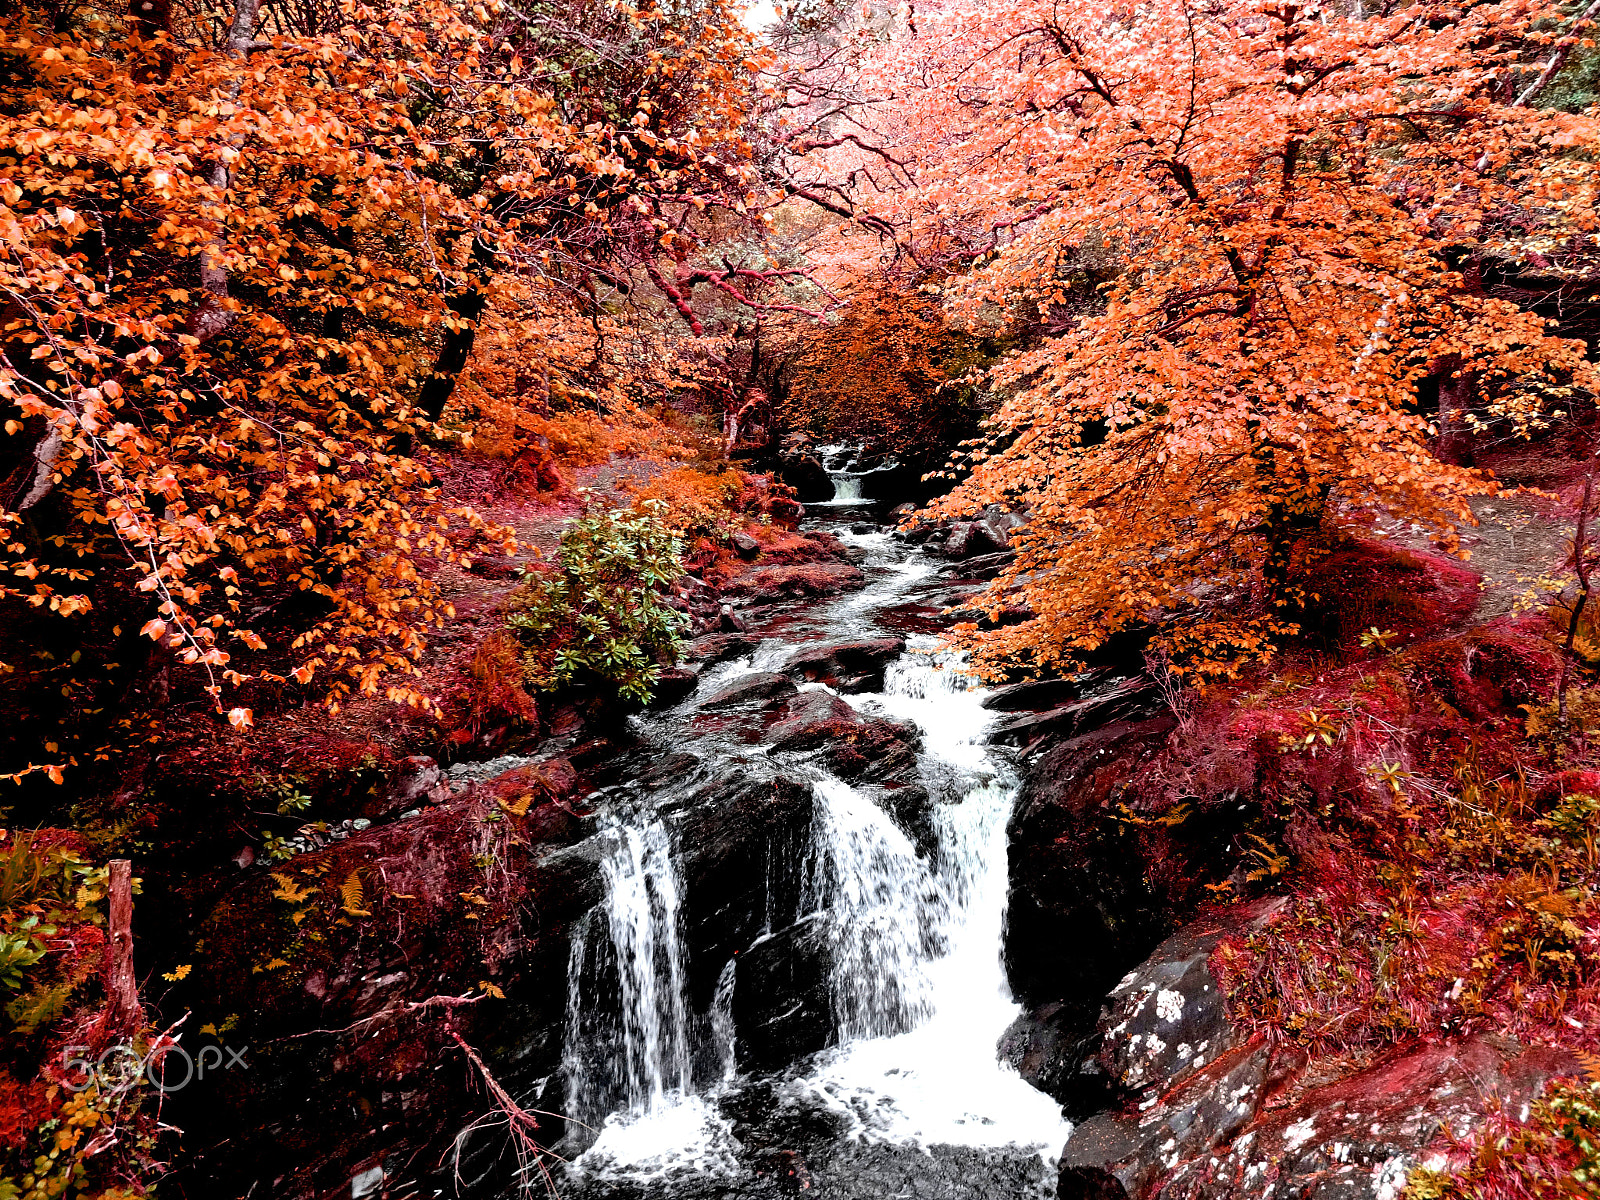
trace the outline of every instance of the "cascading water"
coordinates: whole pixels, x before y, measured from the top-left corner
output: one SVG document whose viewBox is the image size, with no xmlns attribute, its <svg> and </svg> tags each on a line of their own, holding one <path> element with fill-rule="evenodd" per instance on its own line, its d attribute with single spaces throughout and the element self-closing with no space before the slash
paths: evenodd
<svg viewBox="0 0 1600 1200">
<path fill-rule="evenodd" d="M 685 997 L 682 949 L 678 934 L 679 885 L 672 858 L 670 836 L 661 821 L 653 821 L 641 828 L 621 827 L 618 851 L 603 866 L 607 890 L 606 920 L 618 968 L 622 1019 L 622 1049 L 630 1110 L 652 1111 L 665 1104 L 668 1092 L 684 1093 L 690 1085 L 689 1024 Z"/>
<path fill-rule="evenodd" d="M 879 807 L 845 783 L 829 778 L 816 783 L 815 839 L 803 904 L 826 915 L 832 974 L 828 988 L 840 1041 L 886 1036 L 902 1032 L 926 1020 L 934 1008 L 924 964 L 926 955 L 922 931 L 941 900 L 940 891 L 908 838 Z"/>
<path fill-rule="evenodd" d="M 880 831 L 875 853 L 859 854 L 862 826 L 900 833 L 880 810 L 841 783 L 819 784 L 818 855 L 832 865 L 836 893 L 850 901 L 831 910 L 837 939 L 864 952 L 835 955 L 832 989 L 850 998 L 839 1048 L 824 1057 L 803 1085 L 848 1117 L 858 1138 L 916 1145 L 1029 1146 L 1053 1152 L 1071 1131 L 1056 1104 L 997 1061 L 996 1042 L 1019 1012 L 1005 980 L 1001 949 L 1008 885 L 1005 830 L 1017 784 L 1008 767 L 980 742 L 992 718 L 953 662 L 912 652 L 890 668 L 883 695 L 848 699 L 920 726 L 928 753 L 956 791 L 932 808 L 937 847 L 933 862 L 894 853 L 905 840 Z M 886 969 L 895 975 L 892 987 L 880 980 Z"/>
<path fill-rule="evenodd" d="M 817 447 L 817 454 L 833 485 L 833 497 L 828 501 L 821 502 L 822 506 L 851 506 L 870 503 L 873 498 L 866 495 L 863 482 L 872 475 L 895 469 L 898 464 L 891 459 L 866 467 L 862 461 L 863 446 L 839 444 Z"/>
<path fill-rule="evenodd" d="M 1006 828 L 1018 785 L 1005 753 L 983 743 L 993 717 L 956 663 L 933 652 L 934 638 L 925 638 L 889 667 L 882 693 L 842 697 L 865 714 L 914 723 L 924 737 L 920 773 L 933 802 L 920 846 L 867 792 L 828 775 L 815 779 L 810 848 L 803 855 L 797 908 L 774 913 L 770 885 L 763 939 L 781 922 L 818 922 L 825 934 L 833 1046 L 768 1086 L 777 1108 L 824 1112 L 849 1145 L 950 1148 L 1020 1157 L 1056 1153 L 1070 1131 L 1056 1103 L 997 1060 L 996 1043 L 1019 1011 L 1007 988 L 1001 953 L 1008 890 Z M 719 1180 L 694 1195 L 737 1196 L 740 1146 L 717 1104 L 752 1084 L 734 1070 L 736 958 L 725 963 L 706 1011 L 696 1016 L 688 1004 L 678 926 L 680 891 L 666 825 L 649 819 L 618 828 L 615 852 L 605 871 L 607 897 L 591 916 L 595 929 L 575 936 L 568 1036 L 568 1099 L 579 1118 L 604 1127 L 576 1164 L 579 1179 L 636 1183 L 669 1177 L 679 1182 L 654 1195 L 679 1194 L 683 1179 Z M 925 557 L 888 546 L 883 535 L 850 535 L 876 556 L 878 578 L 868 589 L 832 602 L 820 617 L 853 636 L 935 568 Z M 779 667 L 794 643 L 773 638 L 748 658 L 717 668 L 702 687 L 717 686 L 738 674 Z M 975 1182 L 965 1196 L 994 1195 Z M 690 1064 L 704 1061 L 698 1082 Z"/>
<path fill-rule="evenodd" d="M 688 1163 L 707 1169 L 721 1165 L 721 1158 L 709 1153 L 710 1134 L 721 1126 L 702 1101 L 691 1094 L 693 1021 L 687 1000 L 683 949 L 679 931 L 681 890 L 668 829 L 658 818 L 635 825 L 616 825 L 614 848 L 601 866 L 606 892 L 604 904 L 575 928 L 569 960 L 567 1042 L 564 1058 L 569 1115 L 579 1121 L 603 1120 L 603 1126 L 583 1157 L 603 1172 L 610 1163 L 626 1163 L 646 1173 Z M 615 1013 L 608 1004 L 591 1004 L 585 989 L 615 974 Z M 607 942 L 592 969 L 586 949 L 595 915 L 603 916 Z M 692 1155 L 695 1147 L 708 1148 L 708 1154 Z"/>
</svg>

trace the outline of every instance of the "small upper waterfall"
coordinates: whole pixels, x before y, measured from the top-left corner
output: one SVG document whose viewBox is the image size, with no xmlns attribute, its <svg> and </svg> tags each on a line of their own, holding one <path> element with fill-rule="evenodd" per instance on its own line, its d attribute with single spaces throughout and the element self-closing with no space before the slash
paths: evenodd
<svg viewBox="0 0 1600 1200">
<path fill-rule="evenodd" d="M 833 497 L 822 505 L 847 506 L 869 503 L 876 498 L 866 493 L 864 481 L 873 475 L 896 469 L 898 464 L 892 459 L 875 462 L 865 458 L 863 446 L 839 444 L 819 446 L 816 452 L 833 485 Z"/>
</svg>

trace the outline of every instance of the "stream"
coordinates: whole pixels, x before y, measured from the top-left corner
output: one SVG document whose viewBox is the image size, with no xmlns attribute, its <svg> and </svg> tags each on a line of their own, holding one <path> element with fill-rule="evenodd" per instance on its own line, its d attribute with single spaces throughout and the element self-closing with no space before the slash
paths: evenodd
<svg viewBox="0 0 1600 1200">
<path fill-rule="evenodd" d="M 867 587 L 787 614 L 762 631 L 751 652 L 704 670 L 698 692 L 672 708 L 632 718 L 644 758 L 658 767 L 590 797 L 605 830 L 604 899 L 573 927 L 568 968 L 563 1090 L 568 1128 L 557 1178 L 559 1194 L 573 1198 L 820 1196 L 1030 1197 L 1054 1194 L 1053 1159 L 1071 1131 L 1056 1103 L 997 1060 L 996 1043 L 1017 1014 L 1001 960 L 1008 887 L 1006 828 L 1019 784 L 1011 752 L 985 744 L 994 715 L 980 706 L 983 696 L 937 648 L 938 609 L 963 593 L 939 572 L 949 565 L 895 539 L 862 509 L 839 501 L 808 521 L 857 549 Z M 775 671 L 799 648 L 826 641 L 897 637 L 908 640 L 875 689 L 839 697 L 863 717 L 910 724 L 921 737 L 914 773 L 929 799 L 915 820 L 894 811 L 892 791 L 839 779 L 812 755 L 781 752 L 755 741 L 749 717 L 702 710 L 704 697 L 749 676 Z M 764 912 L 745 914 L 756 938 L 713 963 L 696 956 L 686 937 L 685 818 L 691 779 L 775 769 L 810 789 L 809 828 L 766 848 Z M 785 1064 L 749 1063 L 738 1020 L 739 972 L 794 945 L 808 948 L 788 974 L 800 979 L 792 1019 L 812 994 L 822 1046 Z"/>
</svg>

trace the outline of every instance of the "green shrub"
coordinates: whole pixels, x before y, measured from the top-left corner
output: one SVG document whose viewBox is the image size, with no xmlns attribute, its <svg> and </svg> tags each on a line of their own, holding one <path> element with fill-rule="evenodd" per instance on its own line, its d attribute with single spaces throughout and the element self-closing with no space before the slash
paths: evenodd
<svg viewBox="0 0 1600 1200">
<path fill-rule="evenodd" d="M 599 682 L 612 686 L 624 698 L 648 703 L 663 662 L 676 662 L 686 618 L 664 603 L 665 592 L 684 573 L 680 541 L 659 516 L 660 501 L 645 501 L 645 510 L 588 511 L 571 525 L 562 536 L 558 570 L 530 572 L 515 599 L 508 624 L 522 647 L 524 680 L 533 690 L 547 692 Z"/>
</svg>

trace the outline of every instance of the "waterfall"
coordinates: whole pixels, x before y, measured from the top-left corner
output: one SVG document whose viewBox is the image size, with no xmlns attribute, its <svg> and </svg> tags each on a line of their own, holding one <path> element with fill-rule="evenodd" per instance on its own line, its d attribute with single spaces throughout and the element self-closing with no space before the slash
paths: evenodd
<svg viewBox="0 0 1600 1200">
<path fill-rule="evenodd" d="M 607 889 L 607 921 L 618 967 L 622 1007 L 623 1050 L 628 1080 L 629 1107 L 648 1110 L 661 1106 L 668 1091 L 684 1092 L 690 1084 L 689 1032 L 681 946 L 678 935 L 679 886 L 666 827 L 658 819 L 642 828 L 623 827 L 620 849 L 603 865 Z"/>
<path fill-rule="evenodd" d="M 862 500 L 862 475 L 846 472 L 830 472 L 828 472 L 834 488 L 832 499 L 834 503 L 857 502 Z"/>
<path fill-rule="evenodd" d="M 998 1060 L 996 1043 L 1021 1010 L 1009 993 L 1001 954 L 1009 886 L 1006 829 L 1019 786 L 1007 752 L 985 744 L 995 714 L 982 708 L 983 693 L 932 637 L 922 636 L 887 670 L 883 692 L 840 697 L 866 714 L 913 723 L 921 732 L 920 776 L 929 798 L 918 842 L 882 807 L 877 789 L 815 776 L 809 842 L 768 850 L 766 899 L 752 915 L 766 937 L 800 919 L 818 922 L 826 937 L 826 994 L 834 1032 L 833 1045 L 778 1078 L 750 1081 L 736 1070 L 734 996 L 739 958 L 725 959 L 707 1009 L 691 1011 L 680 928 L 682 891 L 668 829 L 658 817 L 614 825 L 603 870 L 606 897 L 575 930 L 569 966 L 566 1072 L 571 1115 L 602 1128 L 573 1166 L 581 1178 L 639 1182 L 682 1171 L 722 1177 L 746 1169 L 730 1116 L 751 1084 L 769 1089 L 761 1103 L 825 1119 L 843 1138 L 905 1146 L 966 1146 L 1054 1154 L 1071 1130 L 1056 1103 Z M 881 557 L 878 582 L 823 609 L 833 627 L 856 635 L 931 570 L 923 558 L 878 535 L 858 539 Z M 779 635 L 725 670 L 776 669 L 792 650 L 794 641 Z M 830 459 L 841 501 L 860 494 L 861 473 Z M 795 883 L 779 887 L 771 872 L 788 861 Z M 665 745 L 683 736 L 683 725 L 662 724 Z"/>
<path fill-rule="evenodd" d="M 830 500 L 821 502 L 822 506 L 848 506 L 870 503 L 873 498 L 865 493 L 864 480 L 871 475 L 895 469 L 898 464 L 891 459 L 866 467 L 863 462 L 864 446 L 839 444 L 817 447 L 816 453 L 833 486 L 833 494 Z"/>
<path fill-rule="evenodd" d="M 1010 994 L 1000 953 L 1008 894 L 1006 826 L 1016 798 L 1017 781 L 1008 764 L 981 741 L 994 716 L 981 708 L 982 695 L 949 657 L 909 653 L 890 668 L 883 695 L 848 700 L 920 726 L 925 738 L 925 777 L 935 798 L 931 816 L 938 843 L 931 862 L 917 857 L 908 840 L 872 802 L 836 780 L 818 783 L 817 859 L 829 880 L 834 953 L 832 986 L 842 1043 L 821 1061 L 803 1087 L 835 1109 L 858 1139 L 922 1145 L 1037 1146 L 1053 1153 L 1070 1131 L 1057 1105 L 997 1060 L 996 1043 L 1020 1010 Z"/>
<path fill-rule="evenodd" d="M 640 826 L 617 826 L 610 853 L 601 866 L 606 889 L 604 904 L 573 927 L 569 960 L 565 1067 L 569 1102 L 579 1119 L 601 1115 L 619 1103 L 630 1113 L 648 1113 L 663 1107 L 671 1095 L 686 1092 L 691 1082 L 690 1022 L 685 993 L 683 955 L 678 933 L 680 890 L 667 827 L 657 819 Z M 589 1003 L 598 978 L 608 981 L 614 971 L 617 1009 L 614 1015 Z M 603 919 L 606 942 L 592 956 L 589 949 L 596 917 Z"/>
<path fill-rule="evenodd" d="M 829 777 L 813 785 L 817 801 L 813 846 L 802 905 L 826 916 L 833 970 L 829 990 L 836 1024 L 841 1041 L 897 1034 L 920 1023 L 933 1012 L 923 930 L 942 908 L 941 891 L 906 836 L 879 807 L 845 783 Z"/>
<path fill-rule="evenodd" d="M 606 891 L 603 903 L 574 926 L 569 962 L 566 1044 L 563 1059 L 570 1116 L 583 1121 L 604 1121 L 598 1136 L 578 1160 L 596 1177 L 618 1172 L 641 1178 L 685 1168 L 716 1175 L 733 1169 L 726 1123 L 692 1092 L 694 1024 L 687 997 L 687 981 L 679 924 L 681 890 L 669 830 L 660 819 L 614 826 L 615 841 L 601 868 Z M 731 1066 L 732 1012 L 713 1010 L 710 1024 L 728 1040 L 726 1069 Z M 732 960 L 718 985 L 718 1005 L 731 1009 Z M 589 954 L 593 921 L 602 916 L 607 934 L 598 954 Z"/>
</svg>

